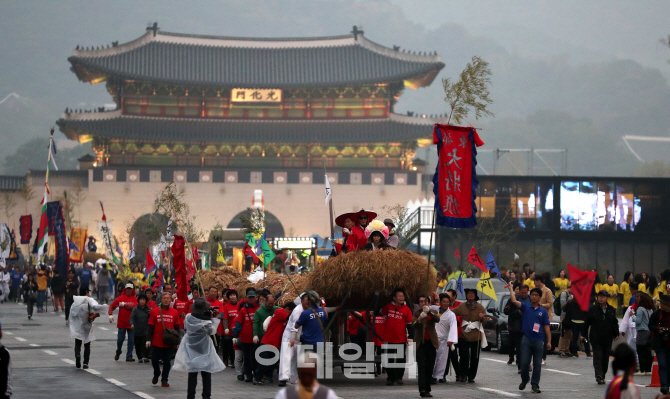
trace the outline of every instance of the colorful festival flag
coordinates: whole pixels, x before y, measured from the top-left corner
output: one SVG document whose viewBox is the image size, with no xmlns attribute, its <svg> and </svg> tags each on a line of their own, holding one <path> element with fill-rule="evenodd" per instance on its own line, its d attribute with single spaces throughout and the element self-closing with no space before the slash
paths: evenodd
<svg viewBox="0 0 670 399">
<path fill-rule="evenodd" d="M 455 253 L 456 254 L 454 254 L 456 258 L 461 259 L 461 256 L 458 248 L 456 248 Z"/>
<path fill-rule="evenodd" d="M 590 299 L 590 295 L 594 284 L 597 273 L 596 271 L 583 271 L 575 267 L 568 263 L 568 271 L 571 281 L 572 293 L 583 311 L 588 311 Z"/>
<path fill-rule="evenodd" d="M 29 244 L 32 237 L 33 222 L 32 215 L 25 215 L 20 217 L 20 226 L 21 244 Z"/>
<path fill-rule="evenodd" d="M 42 203 L 42 211 L 40 219 L 40 223 L 38 231 L 37 242 L 37 258 L 40 262 L 44 253 L 44 248 L 46 243 L 48 239 L 48 228 L 49 224 L 47 214 L 47 205 L 48 201 L 47 194 L 47 190 L 45 187 L 44 197 Z"/>
<path fill-rule="evenodd" d="M 155 291 L 163 287 L 164 283 L 163 282 L 163 272 L 161 269 L 158 274 L 158 276 L 154 282 L 152 289 L 153 290 Z"/>
<path fill-rule="evenodd" d="M 217 258 L 217 262 L 220 262 L 224 264 L 225 266 L 225 260 L 222 247 L 220 243 L 218 243 Z"/>
<path fill-rule="evenodd" d="M 494 289 L 491 282 L 490 273 L 485 271 L 481 276 L 479 281 L 477 285 L 477 290 L 481 291 L 483 294 L 487 295 L 497 301 L 497 297 Z"/>
<path fill-rule="evenodd" d="M 476 251 L 474 245 L 473 245 L 467 258 L 468 262 L 474 265 L 482 271 L 487 273 L 487 269 L 484 263 Z"/>
<path fill-rule="evenodd" d="M 491 272 L 491 271 L 496 273 L 500 281 L 503 281 L 501 277 L 500 272 L 496 263 L 490 251 L 489 250 L 487 258 L 486 267 L 489 272 Z"/>
<path fill-rule="evenodd" d="M 460 228 L 471 228 L 476 226 L 476 215 L 477 209 L 475 203 L 478 182 L 476 174 L 476 158 L 477 152 L 476 148 L 484 144 L 479 137 L 475 129 L 471 127 L 463 127 L 435 124 L 433 143 L 438 145 L 438 162 L 433 180 L 434 186 L 436 217 L 436 223 L 445 227 Z"/>
<path fill-rule="evenodd" d="M 457 285 L 456 289 L 460 292 L 462 298 L 465 299 L 465 294 L 464 294 L 462 278 L 464 273 L 460 273 L 458 278 Z"/>
<path fill-rule="evenodd" d="M 156 267 L 156 265 L 148 247 L 147 248 L 146 253 L 146 257 L 145 261 L 146 265 L 145 272 L 145 278 L 146 280 L 149 276 L 149 275 L 153 273 Z"/>
</svg>

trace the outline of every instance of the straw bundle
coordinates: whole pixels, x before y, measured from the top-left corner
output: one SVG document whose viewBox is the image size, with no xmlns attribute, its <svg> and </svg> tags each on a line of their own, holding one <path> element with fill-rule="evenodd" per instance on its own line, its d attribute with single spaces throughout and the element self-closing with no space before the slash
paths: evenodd
<svg viewBox="0 0 670 399">
<path fill-rule="evenodd" d="M 226 267 L 222 268 L 209 271 L 199 271 L 199 278 L 203 289 L 206 290 L 210 287 L 213 286 L 217 287 L 220 293 L 225 288 L 231 287 L 233 282 L 242 278 L 242 274 L 231 268 Z"/>
<path fill-rule="evenodd" d="M 308 287 L 316 291 L 320 295 L 326 297 L 329 303 L 343 299 L 345 295 L 352 299 L 346 302 L 351 305 L 363 304 L 378 291 L 383 298 L 395 288 L 402 287 L 411 300 L 416 300 L 417 295 L 426 294 L 427 260 L 416 254 L 408 251 L 376 250 L 374 251 L 358 251 L 341 255 L 327 260 L 317 266 L 309 276 Z M 435 269 L 431 267 L 431 276 L 429 280 L 429 292 L 435 291 L 436 285 Z"/>
<path fill-rule="evenodd" d="M 233 288 L 238 292 L 240 296 L 244 296 L 245 292 L 248 287 L 252 287 L 256 290 L 267 289 L 274 295 L 279 294 L 285 294 L 279 299 L 278 306 L 282 306 L 287 303 L 294 300 L 300 293 L 306 289 L 307 283 L 307 278 L 301 275 L 288 276 L 273 272 L 267 272 L 265 278 L 254 284 L 247 280 L 249 273 L 240 273 L 229 267 L 226 267 L 209 271 L 204 271 L 200 272 L 200 279 L 204 289 L 213 286 L 217 287 L 220 293 L 225 288 Z"/>
</svg>

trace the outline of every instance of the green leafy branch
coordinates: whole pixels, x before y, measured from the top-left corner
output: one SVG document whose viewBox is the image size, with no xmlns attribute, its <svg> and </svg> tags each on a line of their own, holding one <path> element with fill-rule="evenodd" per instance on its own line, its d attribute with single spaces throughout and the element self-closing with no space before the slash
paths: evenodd
<svg viewBox="0 0 670 399">
<path fill-rule="evenodd" d="M 449 123 L 453 117 L 456 124 L 460 124 L 468 115 L 473 108 L 476 120 L 485 115 L 491 116 L 495 115 L 487 108 L 492 102 L 488 88 L 491 84 L 489 63 L 479 57 L 475 56 L 472 60 L 461 73 L 458 81 L 454 82 L 449 78 L 443 78 L 443 87 L 445 92 L 445 96 L 444 100 L 450 105 Z"/>
</svg>

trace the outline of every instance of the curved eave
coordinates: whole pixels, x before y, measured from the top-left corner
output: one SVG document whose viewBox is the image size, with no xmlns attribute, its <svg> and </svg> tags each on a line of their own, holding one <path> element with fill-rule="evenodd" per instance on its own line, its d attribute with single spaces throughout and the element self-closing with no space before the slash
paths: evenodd
<svg viewBox="0 0 670 399">
<path fill-rule="evenodd" d="M 68 138 L 82 142 L 96 137 L 106 140 L 153 142 L 231 143 L 248 142 L 343 144 L 350 143 L 411 142 L 416 143 L 430 138 L 436 120 L 410 117 L 393 114 L 388 118 L 377 119 L 333 120 L 245 120 L 223 119 L 200 119 L 126 116 L 117 111 L 104 113 L 82 114 L 69 114 L 57 121 L 59 128 Z"/>
<path fill-rule="evenodd" d="M 441 61 L 415 70 L 410 73 L 379 77 L 378 79 L 356 79 L 333 82 L 325 81 L 321 82 L 305 83 L 298 82 L 281 84 L 259 84 L 255 82 L 248 82 L 242 81 L 231 83 L 206 82 L 199 80 L 162 79 L 144 75 L 121 73 L 109 68 L 103 68 L 98 65 L 93 65 L 85 59 L 72 56 L 67 59 L 72 65 L 72 70 L 80 81 L 87 83 L 96 84 L 114 78 L 126 80 L 150 82 L 154 84 L 167 84 L 190 85 L 203 87 L 230 88 L 239 87 L 265 89 L 282 89 L 307 87 L 311 88 L 328 87 L 339 87 L 370 84 L 387 84 L 404 81 L 404 85 L 415 89 L 429 86 L 440 71 L 446 65 Z"/>
</svg>

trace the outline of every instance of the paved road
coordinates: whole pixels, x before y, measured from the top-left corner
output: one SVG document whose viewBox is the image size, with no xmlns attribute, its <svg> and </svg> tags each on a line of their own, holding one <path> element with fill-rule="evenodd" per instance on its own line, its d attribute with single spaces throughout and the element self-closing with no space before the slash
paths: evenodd
<svg viewBox="0 0 670 399">
<path fill-rule="evenodd" d="M 35 314 L 32 321 L 27 319 L 25 306 L 20 304 L 1 304 L 0 317 L 3 328 L 3 343 L 11 351 L 14 373 L 14 399 L 53 398 L 77 399 L 80 394 L 97 399 L 144 398 L 184 398 L 186 394 L 186 374 L 174 372 L 170 375 L 170 389 L 151 385 L 152 370 L 150 364 L 127 363 L 113 360 L 116 342 L 116 330 L 104 317 L 95 322 L 95 329 L 98 340 L 93 343 L 89 372 L 74 367 L 73 341 L 69 337 L 69 329 L 65 326 L 63 314 Z M 475 398 L 493 398 L 528 397 L 561 398 L 571 397 L 600 398 L 604 397 L 604 386 L 596 385 L 590 360 L 583 356 L 578 359 L 566 359 L 550 356 L 542 373 L 541 396 L 530 394 L 530 386 L 523 392 L 517 391 L 520 380 L 515 367 L 506 365 L 507 356 L 492 352 L 482 352 L 478 376 L 475 384 L 447 383 L 433 388 L 434 397 Z M 419 398 L 415 379 L 407 380 L 404 386 L 386 387 L 384 378 L 361 381 L 347 380 L 339 370 L 335 370 L 334 379 L 326 382 L 342 398 Z M 237 381 L 234 370 L 227 369 L 213 377 L 213 397 L 242 399 L 273 398 L 279 389 L 276 385 L 259 387 Z M 654 398 L 658 392 L 657 388 L 641 388 L 643 398 Z M 640 376 L 635 378 L 637 384 L 648 385 L 651 378 Z"/>
</svg>

